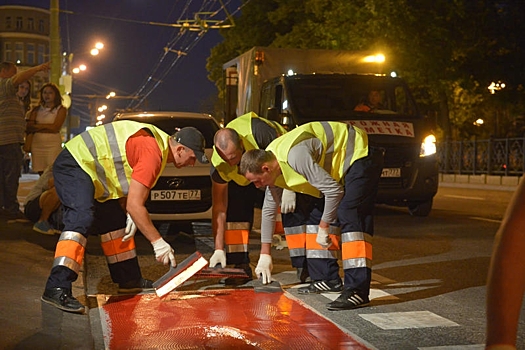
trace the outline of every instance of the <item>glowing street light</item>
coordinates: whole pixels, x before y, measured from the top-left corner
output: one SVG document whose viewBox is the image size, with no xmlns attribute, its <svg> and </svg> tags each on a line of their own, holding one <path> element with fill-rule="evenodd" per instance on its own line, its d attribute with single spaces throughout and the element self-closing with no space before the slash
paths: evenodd
<svg viewBox="0 0 525 350">
<path fill-rule="evenodd" d="M 77 74 L 81 72 L 82 71 L 86 71 L 87 67 L 85 64 L 83 64 L 79 65 L 79 66 L 72 69 L 72 73 Z"/>
<path fill-rule="evenodd" d="M 116 93 L 112 91 L 112 92 L 109 93 L 106 97 L 106 99 L 109 99 L 116 96 Z"/>
<path fill-rule="evenodd" d="M 473 125 L 478 126 L 480 126 L 484 124 L 484 120 L 480 118 L 478 118 L 473 124 Z"/>
<path fill-rule="evenodd" d="M 498 81 L 497 83 L 493 82 L 488 86 L 488 90 L 489 89 L 491 94 L 495 94 L 495 92 L 500 90 L 506 87 L 505 83 Z"/>
</svg>

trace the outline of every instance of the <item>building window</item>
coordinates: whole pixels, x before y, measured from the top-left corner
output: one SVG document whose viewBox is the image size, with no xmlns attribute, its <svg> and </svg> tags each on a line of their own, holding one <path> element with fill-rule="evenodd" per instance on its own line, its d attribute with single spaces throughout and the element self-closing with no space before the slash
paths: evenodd
<svg viewBox="0 0 525 350">
<path fill-rule="evenodd" d="M 28 18 L 28 30 L 33 31 L 35 30 L 34 23 L 34 19 L 32 18 Z"/>
<path fill-rule="evenodd" d="M 40 44 L 38 45 L 37 60 L 37 64 L 41 64 L 45 62 L 45 49 L 44 45 Z"/>
<path fill-rule="evenodd" d="M 16 29 L 18 30 L 22 30 L 23 28 L 23 21 L 22 17 L 17 17 L 16 20 Z"/>
<path fill-rule="evenodd" d="M 34 65 L 35 63 L 35 45 L 31 43 L 30 43 L 26 45 L 27 57 L 27 65 Z"/>
<path fill-rule="evenodd" d="M 8 61 L 11 62 L 13 58 L 12 55 L 12 46 L 10 42 L 5 42 L 4 47 L 4 61 Z"/>
<path fill-rule="evenodd" d="M 24 63 L 23 57 L 24 55 L 24 49 L 23 51 L 24 46 L 22 42 L 16 42 L 15 45 L 15 58 L 14 56 L 15 62 L 16 64 L 20 64 Z"/>
<path fill-rule="evenodd" d="M 9 16 L 5 18 L 5 27 L 6 29 L 10 29 L 12 24 L 11 23 L 11 17 Z"/>
<path fill-rule="evenodd" d="M 45 29 L 44 26 L 44 20 L 39 20 L 39 32 L 44 33 Z"/>
</svg>

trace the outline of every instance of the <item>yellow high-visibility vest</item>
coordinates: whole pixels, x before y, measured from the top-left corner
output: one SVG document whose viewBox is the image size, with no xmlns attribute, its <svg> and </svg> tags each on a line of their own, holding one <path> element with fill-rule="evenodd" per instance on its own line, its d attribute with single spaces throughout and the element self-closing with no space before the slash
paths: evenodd
<svg viewBox="0 0 525 350">
<path fill-rule="evenodd" d="M 275 185 L 299 193 L 305 193 L 320 198 L 321 194 L 319 190 L 310 184 L 304 176 L 296 172 L 288 163 L 288 156 L 290 149 L 298 143 L 310 138 L 318 138 L 323 143 L 323 153 L 318 164 L 329 173 L 336 182 L 342 182 L 346 172 L 356 160 L 368 156 L 368 141 L 367 134 L 361 129 L 339 122 L 312 122 L 300 126 L 290 131 L 285 135 L 275 140 L 265 149 L 273 152 L 277 159 L 281 167 L 282 175 L 277 178 Z"/>
<path fill-rule="evenodd" d="M 95 189 L 94 197 L 97 201 L 102 202 L 127 196 L 131 179 L 132 169 L 129 164 L 126 155 L 126 140 L 141 129 L 148 129 L 154 137 L 162 153 L 162 159 L 161 170 L 157 176 L 155 184 L 166 165 L 169 153 L 169 135 L 153 125 L 131 121 L 118 121 L 97 127 L 84 132 L 67 142 L 65 146 L 79 165 L 92 179 Z"/>
<path fill-rule="evenodd" d="M 256 118 L 264 122 L 274 129 L 276 130 L 278 137 L 287 131 L 278 123 L 259 117 L 256 113 L 250 112 L 236 118 L 227 124 L 226 127 L 229 128 L 234 129 L 239 135 L 245 151 L 259 148 L 252 132 L 252 120 Z M 228 182 L 232 180 L 241 186 L 246 186 L 251 183 L 243 175 L 239 174 L 238 167 L 237 165 L 231 166 L 221 158 L 214 146 L 211 161 L 213 165 L 223 180 Z"/>
</svg>

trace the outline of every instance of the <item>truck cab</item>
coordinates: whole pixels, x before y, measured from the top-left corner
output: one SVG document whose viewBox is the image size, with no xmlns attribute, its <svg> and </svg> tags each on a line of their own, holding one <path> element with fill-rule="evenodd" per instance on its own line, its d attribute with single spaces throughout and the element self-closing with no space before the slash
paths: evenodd
<svg viewBox="0 0 525 350">
<path fill-rule="evenodd" d="M 431 211 L 433 199 L 438 190 L 438 165 L 436 153 L 435 139 L 430 121 L 419 113 L 416 105 L 403 79 L 379 74 L 291 74 L 269 79 L 262 84 L 258 112 L 260 116 L 279 122 L 288 129 L 313 121 L 342 121 L 363 129 L 367 132 L 370 144 L 384 149 L 385 153 L 384 167 L 378 189 L 377 203 L 390 205 L 407 207 L 412 216 L 427 216 Z"/>
</svg>

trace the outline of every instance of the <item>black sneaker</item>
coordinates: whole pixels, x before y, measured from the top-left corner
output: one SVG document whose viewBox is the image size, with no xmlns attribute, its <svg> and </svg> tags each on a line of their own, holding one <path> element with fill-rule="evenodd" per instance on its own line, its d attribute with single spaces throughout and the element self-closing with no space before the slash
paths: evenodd
<svg viewBox="0 0 525 350">
<path fill-rule="evenodd" d="M 41 298 L 42 301 L 54 306 L 64 311 L 76 313 L 84 314 L 85 308 L 76 298 L 72 296 L 72 293 L 70 289 L 62 288 L 53 288 L 51 289 L 46 289 L 44 293 Z"/>
<path fill-rule="evenodd" d="M 119 284 L 118 292 L 121 293 L 137 293 L 154 290 L 153 283 L 153 281 L 146 279 L 142 278 L 139 280 L 131 281 L 124 283 Z"/>
<path fill-rule="evenodd" d="M 297 277 L 300 281 L 301 283 L 305 283 L 306 281 L 310 276 L 309 277 L 309 272 L 307 267 L 303 267 L 305 268 L 297 268 Z"/>
<path fill-rule="evenodd" d="M 327 304 L 328 310 L 349 310 L 367 306 L 370 302 L 368 297 L 363 297 L 359 295 L 355 290 L 345 289 L 337 299 Z"/>
<path fill-rule="evenodd" d="M 340 278 L 335 280 L 329 280 L 331 281 L 324 280 L 314 281 L 310 283 L 307 287 L 302 287 L 298 289 L 298 294 L 309 294 L 332 293 L 339 293 L 342 289 L 342 282 Z"/>
</svg>

